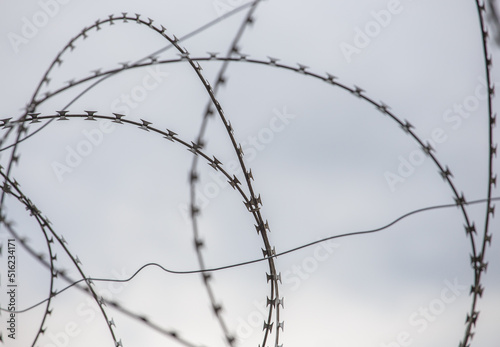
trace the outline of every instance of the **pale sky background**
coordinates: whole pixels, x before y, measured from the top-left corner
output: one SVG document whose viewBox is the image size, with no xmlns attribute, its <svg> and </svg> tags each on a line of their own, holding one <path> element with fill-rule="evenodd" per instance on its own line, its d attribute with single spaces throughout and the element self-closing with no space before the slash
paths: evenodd
<svg viewBox="0 0 500 347">
<path fill-rule="evenodd" d="M 255 191 L 262 196 L 262 214 L 271 227 L 270 240 L 278 253 L 328 236 L 380 227 L 414 209 L 453 202 L 452 192 L 428 157 L 391 189 L 386 179 L 419 147 L 396 123 L 350 93 L 308 76 L 268 66 L 237 62 L 229 66 L 226 83 L 218 98 L 246 152 L 245 160 L 253 173 Z M 322 76 L 328 71 L 348 86 L 360 86 L 373 100 L 383 100 L 400 119 L 407 119 L 421 138 L 430 140 L 437 131 L 436 157 L 453 172 L 455 186 L 469 201 L 487 197 L 488 104 L 476 91 L 483 92 L 484 71 L 480 31 L 474 0 L 401 0 L 397 11 L 363 49 L 346 59 L 340 46 L 354 43 L 356 33 L 374 21 L 374 15 L 394 2 L 386 0 L 299 1 L 267 0 L 258 5 L 253 26 L 247 29 L 240 43 L 241 51 L 258 60 L 272 56 L 289 65 L 303 64 Z M 462 340 L 472 298 L 468 293 L 473 280 L 463 216 L 456 207 L 414 215 L 380 233 L 339 239 L 322 246 L 312 246 L 275 260 L 284 280 L 279 293 L 286 298 L 281 316 L 285 323 L 280 341 L 285 346 L 388 346 L 406 332 L 409 346 L 456 346 Z M 71 172 L 63 174 L 61 183 L 53 169 L 54 163 L 66 165 L 67 152 L 81 147 L 87 131 L 99 131 L 101 122 L 55 122 L 19 146 L 20 159 L 12 174 L 26 194 L 52 222 L 54 230 L 65 238 L 73 255 L 78 255 L 86 275 L 98 278 L 126 278 L 147 262 L 156 262 L 172 270 L 197 270 L 191 227 L 182 211 L 189 198 L 188 174 L 193 154 L 155 134 L 126 125 L 114 125 Z M 182 36 L 222 15 L 222 11 L 245 3 L 237 0 L 175 1 L 66 1 L 31 1 L 0 2 L 1 118 L 18 117 L 49 65 L 68 41 L 94 22 L 122 12 L 138 13 L 165 27 L 170 35 Z M 208 97 L 191 68 L 184 62 L 124 72 L 97 86 L 68 108 L 73 112 L 93 110 L 109 115 L 125 105 L 120 98 L 144 87 L 144 81 L 157 81 L 140 102 L 128 107 L 127 118 L 148 120 L 160 129 L 170 128 L 188 142 L 195 138 Z M 150 267 L 126 284 L 95 283 L 104 297 L 115 300 L 163 328 L 174 330 L 196 346 L 224 346 L 223 334 L 215 320 L 200 275 L 172 275 Z M 200 192 L 210 196 L 199 221 L 207 266 L 214 267 L 260 258 L 262 242 L 240 197 L 228 184 L 218 184 L 209 165 L 200 162 Z M 64 53 L 63 64 L 51 73 L 51 83 L 40 92 L 57 89 L 67 81 L 88 76 L 92 70 L 117 68 L 121 62 L 136 61 L 169 43 L 143 25 L 118 23 L 91 31 L 85 41 L 76 40 L 74 52 Z M 257 346 L 262 342 L 263 304 L 269 292 L 265 274 L 268 265 L 260 263 L 214 273 L 212 284 L 229 328 L 238 338 L 238 346 Z M 78 290 L 69 290 L 53 299 L 53 312 L 44 325 L 47 330 L 36 346 L 83 346 L 114 346 L 98 307 Z M 478 305 L 480 314 L 472 346 L 493 347 L 500 341 L 500 248 L 498 219 L 491 220 L 492 246 L 487 249 L 488 272 L 483 276 L 484 294 Z M 50 272 L 24 251 L 18 241 L 19 310 L 48 297 Z M 243 18 L 246 10 L 181 43 L 195 57 L 205 57 L 207 51 L 225 53 Z M 125 346 L 181 346 L 175 341 L 107 307 L 106 311 L 116 324 L 115 333 Z M 16 200 L 9 196 L 3 212 L 36 251 L 47 253 L 45 241 L 35 221 Z M 43 314 L 43 306 L 18 316 L 17 340 L 8 339 L 4 314 L 0 326 L 6 346 L 16 347 L 31 344 Z M 216 156 L 226 167 L 236 158 L 219 118 L 214 118 L 208 127 L 206 153 Z M 22 28 L 43 12 L 53 11 L 47 22 L 16 48 L 9 40 L 11 33 L 22 36 Z M 38 112 L 53 115 L 83 89 L 80 85 L 40 105 Z M 482 239 L 485 204 L 466 207 Z M 76 279 L 80 277 L 59 245 L 57 263 Z M 201 62 L 205 77 L 212 82 L 221 63 Z M 498 48 L 490 46 L 494 63 L 492 81 L 499 81 Z M 458 115 L 456 106 L 469 102 L 470 116 Z M 454 298 L 443 305 L 442 294 L 450 299 L 449 283 L 456 283 Z M 6 306 L 5 285 L 1 284 L 0 307 Z M 1 279 L 5 278 L 6 257 L 0 262 Z M 69 323 L 74 336 L 61 336 Z M 288 114 L 288 121 L 279 123 L 277 114 Z M 8 150 L 0 156 L 0 165 L 6 165 Z M 421 308 L 431 311 L 431 317 L 424 320 Z M 178 57 L 171 49 L 160 58 Z M 55 288 L 62 289 L 67 283 L 58 279 Z M 2 226 L 0 239 L 9 238 Z"/>
</svg>

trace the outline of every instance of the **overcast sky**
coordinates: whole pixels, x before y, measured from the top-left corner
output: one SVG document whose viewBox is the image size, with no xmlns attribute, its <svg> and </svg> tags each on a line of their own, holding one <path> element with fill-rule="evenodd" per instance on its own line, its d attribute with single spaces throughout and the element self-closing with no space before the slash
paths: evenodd
<svg viewBox="0 0 500 347">
<path fill-rule="evenodd" d="M 230 63 L 218 100 L 244 151 L 245 165 L 253 170 L 253 189 L 262 196 L 262 215 L 270 224 L 269 240 L 278 253 L 330 236 L 378 228 L 413 210 L 430 206 L 454 203 L 454 194 L 431 159 L 423 155 L 417 142 L 394 121 L 370 103 L 341 88 L 300 72 L 244 61 Z M 323 76 L 330 72 L 345 86 L 364 89 L 363 95 L 389 106 L 395 116 L 412 124 L 416 135 L 434 146 L 436 159 L 451 170 L 455 187 L 469 201 L 486 198 L 488 183 L 488 114 L 481 37 L 475 1 L 386 0 L 324 1 L 268 0 L 258 5 L 252 26 L 247 27 L 238 46 L 249 58 L 264 61 L 273 56 L 288 66 L 305 65 L 310 72 Z M 285 346 L 456 346 L 463 338 L 472 298 L 469 294 L 475 276 L 470 265 L 471 240 L 466 236 L 462 211 L 454 207 L 415 214 L 381 232 L 332 240 L 279 257 L 275 263 L 282 277 L 279 295 L 285 297 L 280 319 L 285 322 L 279 341 Z M 49 218 L 57 235 L 64 235 L 71 256 L 77 256 L 87 277 L 125 279 L 146 263 L 156 262 L 171 270 L 198 270 L 189 213 L 189 172 L 193 155 L 179 144 L 131 125 L 76 119 L 52 123 L 18 146 L 19 162 L 11 172 L 25 195 Z M 97 21 L 125 12 L 152 19 L 178 39 L 246 2 L 237 0 L 169 1 L 29 1 L 0 3 L 1 119 L 21 116 L 48 67 L 70 40 Z M 193 70 L 185 61 L 127 70 L 103 81 L 66 108 L 75 114 L 91 109 L 105 116 L 120 112 L 133 121 L 147 120 L 160 130 L 170 129 L 188 144 L 195 140 L 209 97 Z M 195 346 L 226 346 L 200 275 L 172 275 L 150 266 L 128 283 L 95 282 L 96 291 L 166 330 L 173 330 Z M 263 243 L 240 196 L 216 170 L 200 160 L 197 193 L 200 208 L 199 233 L 205 244 L 202 253 L 209 268 L 262 258 Z M 168 45 L 167 40 L 146 26 L 119 21 L 89 31 L 87 40 L 77 39 L 50 74 L 50 83 L 41 87 L 37 98 L 90 75 L 95 69 L 110 70 L 138 60 Z M 256 346 L 262 343 L 267 297 L 271 291 L 266 279 L 267 264 L 263 262 L 213 273 L 211 282 L 216 300 L 223 305 L 222 315 L 238 346 Z M 54 298 L 37 346 L 113 346 L 113 341 L 96 303 L 75 287 Z M 500 243 L 495 235 L 484 259 L 490 264 L 481 282 L 485 290 L 476 307 L 480 313 L 472 346 L 494 347 L 500 339 Z M 17 309 L 25 309 L 49 296 L 50 272 L 17 242 Z M 207 51 L 225 55 L 249 7 L 180 43 L 193 57 L 208 57 Z M 124 346 L 182 346 L 179 342 L 123 315 L 109 305 L 104 308 L 115 324 L 114 332 Z M 245 182 L 233 148 L 218 114 L 209 121 L 204 152 L 219 159 L 225 168 Z M 14 197 L 7 197 L 1 211 L 36 252 L 48 255 L 47 244 L 37 223 Z M 10 340 L 4 313 L 0 327 L 6 346 L 30 346 L 41 323 L 46 306 L 17 315 L 17 339 Z M 52 97 L 36 108 L 42 115 L 55 114 L 91 84 L 84 83 Z M 468 216 L 477 228 L 476 247 L 483 241 L 486 204 L 466 206 Z M 57 267 L 76 280 L 82 278 L 61 245 L 54 243 Z M 203 76 L 213 84 L 221 62 L 201 61 Z M 5 247 L 1 264 L 1 308 L 7 307 Z M 489 45 L 493 60 L 492 83 L 500 80 L 496 64 L 499 48 Z M 177 59 L 179 51 L 168 49 L 158 59 Z M 4 150 L 0 157 L 2 167 L 8 164 L 11 150 Z M 3 244 L 11 236 L 2 224 L 0 234 Z M 488 229 L 495 234 L 500 223 L 492 218 Z M 58 277 L 54 287 L 60 290 L 68 284 Z M 277 322 L 266 345 L 273 345 Z M 40 123 L 29 125 L 29 134 L 40 128 Z M 12 135 L 1 146 L 12 144 Z"/>
</svg>

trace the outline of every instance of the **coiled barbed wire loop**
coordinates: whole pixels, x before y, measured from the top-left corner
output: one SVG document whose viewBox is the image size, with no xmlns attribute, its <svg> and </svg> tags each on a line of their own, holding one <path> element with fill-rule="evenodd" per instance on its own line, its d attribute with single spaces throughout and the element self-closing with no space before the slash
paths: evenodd
<svg viewBox="0 0 500 347">
<path fill-rule="evenodd" d="M 0 4 L 3 100 L 0 127 L 1 200 L 0 205 L 0 346 L 319 346 L 327 345 L 372 346 L 449 345 L 490 347 L 498 345 L 499 255 L 495 209 L 498 193 L 496 70 L 498 18 L 495 1 L 440 2 L 420 1 L 323 2 L 319 1 L 168 1 L 81 3 L 58 0 L 44 0 L 22 4 Z"/>
</svg>

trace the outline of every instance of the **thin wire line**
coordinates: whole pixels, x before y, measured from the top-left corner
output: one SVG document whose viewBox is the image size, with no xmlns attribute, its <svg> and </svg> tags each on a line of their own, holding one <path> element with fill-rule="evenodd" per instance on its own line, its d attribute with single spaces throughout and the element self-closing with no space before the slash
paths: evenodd
<svg viewBox="0 0 500 347">
<path fill-rule="evenodd" d="M 130 281 L 138 275 L 143 270 L 148 267 L 155 266 L 168 273 L 181 275 L 220 271 L 252 264 L 268 260 L 271 258 L 277 258 L 320 243 L 330 240 L 360 235 L 375 233 L 382 231 L 413 215 L 433 210 L 457 207 L 456 203 L 450 204 L 435 205 L 413 210 L 402 215 L 385 225 L 377 228 L 364 231 L 359 231 L 341 234 L 328 237 L 305 244 L 276 254 L 271 256 L 233 264 L 217 267 L 200 270 L 192 270 L 182 271 L 170 270 L 155 262 L 144 264 L 132 275 L 128 278 L 124 279 L 94 278 L 84 278 L 74 282 L 56 293 L 52 297 L 56 296 L 76 285 L 84 281 L 113 282 L 121 283 Z M 17 311 L 9 311 L 12 313 L 24 313 L 46 302 L 50 298 L 47 298 L 25 309 Z M 466 202 L 465 205 L 470 205 L 488 202 L 488 199 L 479 199 Z M 493 197 L 489 201 L 500 201 L 500 197 Z M 0 308 L 1 311 L 8 311 L 8 309 Z"/>
</svg>

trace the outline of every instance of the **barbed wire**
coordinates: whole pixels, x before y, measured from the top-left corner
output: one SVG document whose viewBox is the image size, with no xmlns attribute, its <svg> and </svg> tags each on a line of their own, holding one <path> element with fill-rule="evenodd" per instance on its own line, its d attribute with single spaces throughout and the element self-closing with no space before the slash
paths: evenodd
<svg viewBox="0 0 500 347">
<path fill-rule="evenodd" d="M 190 189 L 190 197 L 191 223 L 193 235 L 193 242 L 199 265 L 201 269 L 206 269 L 205 262 L 202 251 L 204 244 L 200 236 L 198 218 L 196 202 L 197 198 L 196 191 L 199 173 L 197 171 L 198 156 L 194 156 L 192 162 L 189 175 Z M 227 342 L 230 346 L 234 346 L 235 338 L 229 332 L 226 322 L 223 320 L 221 312 L 223 308 L 221 304 L 216 301 L 214 290 L 210 284 L 210 280 L 211 276 L 209 272 L 202 272 L 201 275 L 215 315 L 218 320 Z M 247 26 L 253 22 L 252 16 L 261 0 L 258 0 L 253 2 L 237 32 L 226 55 L 229 57 L 237 50 L 237 46 L 242 37 Z M 203 138 L 209 119 L 213 114 L 212 103 L 208 101 L 202 120 L 199 132 L 196 138 L 196 145 L 203 147 L 204 140 Z M 213 96 L 217 95 L 219 88 L 224 82 L 224 76 L 230 61 L 225 61 L 218 71 L 213 88 Z M 227 123 L 223 115 L 219 112 L 222 122 Z M 262 344 L 264 346 L 267 338 L 267 329 Z M 268 240 L 263 239 L 267 249 Z M 229 129 L 227 135 L 232 136 L 231 132 Z M 252 199 L 254 199 L 254 195 L 251 189 Z M 277 314 L 277 321 L 279 321 L 279 314 Z M 278 342 L 278 335 L 276 339 L 276 345 Z M 266 322 L 269 326 L 270 321 Z M 261 237 L 265 238 L 265 234 Z"/>
<path fill-rule="evenodd" d="M 437 156 L 435 148 L 420 135 L 409 121 L 395 114 L 388 105 L 369 96 L 363 88 L 342 83 L 334 74 L 321 75 L 310 71 L 309 67 L 302 64 L 295 66 L 280 63 L 278 58 L 258 59 L 252 58 L 240 52 L 239 43 L 247 27 L 254 23 L 254 14 L 261 0 L 257 0 L 243 5 L 213 22 L 218 22 L 244 9 L 249 8 L 225 56 L 220 58 L 217 53 L 208 53 L 208 57 L 192 57 L 188 50 L 179 44 L 181 40 L 168 32 L 163 25 L 156 26 L 151 18 L 144 19 L 140 14 L 129 15 L 125 12 L 97 21 L 72 38 L 56 56 L 43 76 L 21 116 L 2 119 L 0 127 L 6 130 L 0 139 L 0 153 L 12 148 L 5 171 L 0 169 L 0 174 L 4 179 L 0 201 L 0 222 L 10 234 L 21 240 L 22 247 L 50 271 L 49 294 L 46 299 L 27 309 L 15 312 L 22 313 L 46 302 L 43 315 L 32 343 L 34 347 L 47 329 L 49 318 L 53 311 L 52 298 L 63 292 L 54 288 L 55 278 L 59 275 L 69 284 L 63 291 L 75 287 L 89 294 L 98 306 L 115 346 L 123 345 L 113 329 L 114 322 L 105 309 L 106 304 L 136 320 L 186 346 L 196 346 L 180 337 L 174 329 L 165 329 L 144 316 L 137 314 L 114 301 L 99 297 L 92 285 L 94 281 L 130 281 L 144 268 L 155 265 L 166 272 L 180 274 L 199 273 L 213 312 L 229 346 L 234 346 L 236 342 L 222 314 L 223 303 L 217 300 L 214 289 L 210 283 L 211 273 L 226 269 L 266 261 L 267 265 L 266 280 L 269 284 L 269 295 L 267 299 L 267 317 L 263 324 L 262 347 L 266 345 L 274 330 L 274 346 L 281 346 L 280 333 L 284 328 L 284 322 L 281 317 L 284 299 L 280 294 L 281 275 L 274 260 L 281 256 L 330 239 L 376 232 L 380 231 L 413 214 L 434 209 L 454 206 L 458 207 L 462 216 L 467 237 L 470 242 L 471 261 L 474 277 L 471 287 L 471 308 L 466 317 L 464 336 L 459 347 L 470 346 L 479 314 L 477 303 L 483 293 L 482 273 L 487 269 L 486 251 L 491 242 L 490 226 L 495 207 L 492 202 L 500 199 L 493 196 L 497 176 L 492 168 L 497 148 L 494 138 L 496 119 L 492 102 L 495 91 L 491 76 L 492 58 L 488 48 L 488 32 L 485 19 L 486 5 L 476 0 L 480 28 L 481 32 L 488 100 L 488 157 L 487 194 L 485 199 L 468 201 L 453 180 L 451 169 Z M 269 236 L 269 222 L 263 217 L 261 194 L 257 194 L 253 184 L 253 174 L 245 159 L 241 144 L 237 139 L 232 125 L 217 97 L 219 87 L 226 82 L 228 63 L 239 63 L 259 65 L 273 69 L 281 69 L 317 79 L 347 92 L 361 101 L 373 106 L 408 135 L 432 161 L 438 172 L 452 193 L 454 204 L 427 207 L 407 213 L 385 226 L 372 230 L 336 235 L 296 247 L 287 251 L 277 252 Z M 90 121 L 105 120 L 124 125 L 131 125 L 148 132 L 158 134 L 173 143 L 185 147 L 193 156 L 189 173 L 190 201 L 189 205 L 194 247 L 199 268 L 195 270 L 183 271 L 169 270 L 157 263 L 147 263 L 127 279 L 95 278 L 84 274 L 80 259 L 69 250 L 63 237 L 56 234 L 49 221 L 20 189 L 18 182 L 11 178 L 14 165 L 19 163 L 19 144 L 35 135 L 53 121 L 65 121 L 78 118 Z M 186 62 L 197 76 L 209 99 L 195 141 L 182 140 L 173 130 L 162 131 L 152 126 L 152 122 L 145 120 L 136 121 L 127 119 L 125 115 L 116 113 L 111 116 L 100 115 L 95 110 L 72 114 L 66 109 L 79 97 L 102 81 L 123 72 L 150 66 Z M 254 220 L 256 231 L 262 239 L 264 258 L 217 267 L 207 267 L 202 252 L 204 245 L 198 221 L 201 210 L 197 204 L 196 187 L 199 183 L 198 160 L 203 160 L 214 170 L 224 175 L 228 183 L 243 199 L 243 204 Z M 66 85 L 40 95 L 42 88 L 49 85 L 54 68 L 61 66 L 66 59 L 65 55 L 75 50 L 78 42 L 85 40 L 91 32 L 102 30 L 104 25 L 136 23 L 152 30 L 170 43 L 165 48 L 133 63 L 121 63 L 119 68 L 94 70 L 89 76 L 69 80 Z M 46 252 L 38 253 L 16 232 L 5 214 L 5 200 L 8 195 L 18 200 L 36 221 L 46 242 Z M 224 128 L 243 175 L 239 177 L 224 169 L 223 164 L 211 153 L 205 153 L 205 134 L 208 122 L 216 112 Z M 37 112 L 38 107 L 60 93 L 70 90 L 87 82 L 94 83 L 75 98 L 65 107 L 53 114 L 43 115 Z M 52 247 L 55 238 L 81 276 L 81 280 L 75 281 L 56 266 L 57 257 Z M 486 203 L 482 240 L 478 237 L 474 221 L 470 217 L 466 207 L 478 203 Z M 210 83 L 203 73 L 200 62 L 222 62 L 214 83 Z M 171 47 L 176 49 L 180 57 L 175 59 L 159 59 L 156 55 Z M 498 23 L 494 2 L 489 2 L 493 23 Z M 11 144 L 5 144 L 14 131 L 15 138 Z M 201 32 L 209 27 L 208 23 L 192 33 Z M 28 134 L 33 123 L 39 123 L 37 129 Z M 82 281 L 87 286 L 79 286 Z"/>
<path fill-rule="evenodd" d="M 56 234 L 50 225 L 50 223 L 42 214 L 33 202 L 22 193 L 17 182 L 11 181 L 5 173 L 0 172 L 0 174 L 4 179 L 4 183 L 2 187 L 2 191 L 13 196 L 26 207 L 26 210 L 30 212 L 30 215 L 35 217 L 46 239 L 49 252 L 50 262 L 50 298 L 58 292 L 53 287 L 54 278 L 57 276 L 53 266 L 54 262 L 57 258 L 57 255 L 52 253 L 50 243 L 54 243 L 54 237 L 67 254 L 82 277 L 87 278 L 81 267 L 81 262 L 78 256 L 74 256 L 69 250 L 64 239 Z M 109 319 L 104 307 L 104 303 L 91 286 L 92 282 L 86 281 L 87 289 L 97 304 L 108 326 L 109 331 L 116 347 L 121 346 L 121 341 L 118 341 L 112 328 L 114 322 Z M 38 339 L 47 330 L 43 326 L 48 316 L 52 313 L 52 309 L 49 308 L 50 300 L 47 303 L 40 326 L 31 345 L 34 347 Z M 51 235 L 49 240 L 45 228 L 49 230 Z M 40 254 L 39 259 L 43 258 L 43 254 Z M 4 217 L 2 223 L 5 224 Z"/>
</svg>

